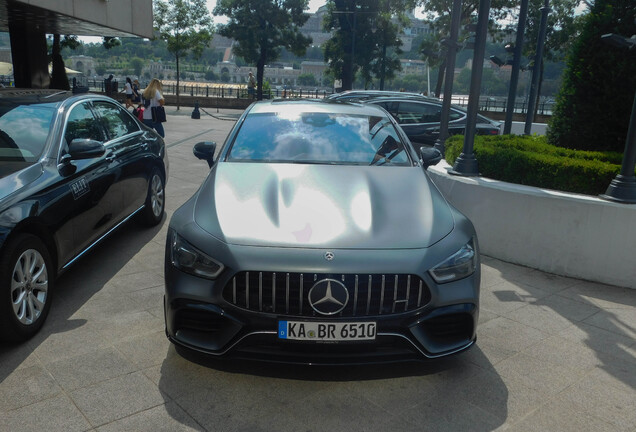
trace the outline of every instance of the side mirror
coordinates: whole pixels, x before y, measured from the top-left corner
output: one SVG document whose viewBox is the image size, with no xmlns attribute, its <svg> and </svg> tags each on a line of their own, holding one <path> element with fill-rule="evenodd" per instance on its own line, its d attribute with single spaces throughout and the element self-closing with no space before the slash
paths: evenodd
<svg viewBox="0 0 636 432">
<path fill-rule="evenodd" d="M 68 156 L 70 156 L 70 160 L 91 159 L 101 157 L 105 152 L 105 148 L 102 142 L 90 139 L 78 139 L 73 140 L 69 145 L 68 150 Z M 63 158 L 63 161 L 68 160 Z"/>
<path fill-rule="evenodd" d="M 422 165 L 425 170 L 430 166 L 435 165 L 441 161 L 442 157 L 441 152 L 437 149 L 429 147 L 420 147 L 420 153 L 422 160 Z"/>
<path fill-rule="evenodd" d="M 214 156 L 216 148 L 216 142 L 200 142 L 195 145 L 193 149 L 193 153 L 198 159 L 207 161 L 210 168 L 212 168 L 214 161 Z"/>
</svg>

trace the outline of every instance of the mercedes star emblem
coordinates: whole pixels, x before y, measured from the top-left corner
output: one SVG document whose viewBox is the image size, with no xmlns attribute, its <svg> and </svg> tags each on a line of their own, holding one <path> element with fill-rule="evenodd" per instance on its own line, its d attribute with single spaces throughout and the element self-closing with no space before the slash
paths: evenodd
<svg viewBox="0 0 636 432">
<path fill-rule="evenodd" d="M 343 283 L 334 279 L 322 279 L 314 284 L 310 290 L 308 295 L 308 299 L 311 306 L 317 313 L 324 315 L 333 315 L 342 311 L 345 307 L 349 298 L 349 294 L 347 289 Z"/>
<path fill-rule="evenodd" d="M 330 261 L 334 259 L 334 253 L 330 251 L 326 251 L 324 256 L 327 261 Z"/>
</svg>

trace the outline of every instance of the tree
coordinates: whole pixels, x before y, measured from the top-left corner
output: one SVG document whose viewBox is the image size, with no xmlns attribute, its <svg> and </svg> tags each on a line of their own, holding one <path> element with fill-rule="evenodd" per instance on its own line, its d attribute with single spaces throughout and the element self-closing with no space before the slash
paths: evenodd
<svg viewBox="0 0 636 432">
<path fill-rule="evenodd" d="M 302 86 L 314 86 L 318 83 L 317 82 L 314 75 L 310 73 L 305 73 L 307 74 L 302 74 L 298 76 L 298 84 Z"/>
<path fill-rule="evenodd" d="M 563 77 L 563 84 L 558 94 L 555 110 L 551 119 L 547 137 L 552 144 L 563 147 L 576 149 L 623 152 L 625 145 L 632 104 L 636 90 L 636 61 L 631 50 L 615 48 L 602 41 L 601 36 L 610 33 L 630 37 L 636 33 L 636 9 L 632 0 L 596 0 L 584 20 L 583 28 L 580 35 L 574 43 L 567 59 L 567 67 Z"/>
<path fill-rule="evenodd" d="M 53 43 L 51 49 L 51 77 L 50 88 L 66 90 L 70 90 L 68 79 L 65 66 L 61 52 L 63 46 L 66 46 L 72 49 L 80 45 L 76 36 L 65 36 L 63 40 L 59 34 L 53 34 Z"/>
<path fill-rule="evenodd" d="M 327 0 L 327 13 L 323 22 L 323 28 L 328 31 L 332 31 L 332 37 L 325 43 L 324 57 L 333 76 L 341 78 L 343 90 L 352 89 L 356 72 L 360 70 L 364 83 L 369 84 L 374 76 L 380 78 L 383 86 L 383 78 L 391 78 L 396 70 L 400 69 L 399 60 L 392 54 L 400 54 L 401 41 L 398 37 L 399 26 L 407 23 L 404 11 L 413 8 L 416 2 L 412 0 L 376 0 L 365 2 L 360 2 L 353 0 Z"/>
<path fill-rule="evenodd" d="M 155 24 L 160 38 L 166 42 L 168 51 L 174 55 L 176 62 L 176 71 L 177 83 L 176 87 L 177 105 L 177 110 L 180 110 L 180 97 L 179 93 L 180 81 L 180 59 L 190 53 L 196 58 L 199 58 L 203 51 L 212 40 L 212 21 L 205 0 L 173 0 L 169 2 L 165 0 L 156 0 L 154 12 Z"/>
<path fill-rule="evenodd" d="M 421 5 L 427 14 L 430 21 L 433 32 L 433 36 L 425 41 L 421 47 L 424 51 L 423 58 L 432 65 L 438 65 L 439 67 L 435 94 L 439 96 L 441 93 L 446 64 L 446 51 L 441 41 L 445 38 L 449 37 L 451 18 L 453 0 L 420 0 Z M 506 16 L 512 8 L 518 4 L 518 0 L 492 0 L 491 5 L 490 22 L 491 28 L 496 27 L 498 22 Z M 479 5 L 479 0 L 464 0 L 461 5 L 460 18 L 460 22 L 463 27 L 476 21 L 476 15 Z M 460 42 L 466 40 L 469 36 L 469 32 L 465 31 L 459 37 Z"/>
<path fill-rule="evenodd" d="M 541 95 L 543 84 L 546 62 L 552 62 L 563 61 L 568 48 L 575 37 L 580 26 L 575 12 L 580 0 L 550 0 L 549 6 L 550 10 L 547 16 L 546 37 L 545 35 L 543 57 L 540 68 L 537 96 L 537 103 Z M 524 41 L 522 52 L 524 56 L 535 61 L 537 43 L 541 18 L 541 9 L 544 5 L 544 0 L 529 0 Z M 510 39 L 509 35 L 515 34 L 519 17 L 517 8 L 508 11 L 510 25 L 503 27 L 502 31 L 504 39 Z M 535 110 L 539 104 L 535 103 Z"/>
<path fill-rule="evenodd" d="M 143 60 L 137 57 L 135 57 L 130 60 L 130 66 L 134 69 L 134 73 L 137 77 L 141 76 L 141 72 L 143 68 L 144 64 Z"/>
<path fill-rule="evenodd" d="M 213 12 L 217 15 L 223 15 L 229 18 L 229 23 L 219 26 L 218 33 L 235 40 L 234 50 L 236 54 L 257 67 L 257 100 L 262 99 L 264 69 L 266 64 L 279 58 L 282 48 L 286 48 L 298 56 L 304 55 L 306 48 L 311 44 L 312 39 L 303 35 L 299 30 L 310 16 L 304 12 L 308 6 L 308 0 L 218 0 Z"/>
</svg>

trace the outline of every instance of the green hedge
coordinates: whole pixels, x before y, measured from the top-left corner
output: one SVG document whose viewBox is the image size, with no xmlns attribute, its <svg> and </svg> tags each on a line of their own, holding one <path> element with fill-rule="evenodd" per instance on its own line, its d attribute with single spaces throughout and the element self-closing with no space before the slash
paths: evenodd
<svg viewBox="0 0 636 432">
<path fill-rule="evenodd" d="M 474 146 L 475 157 L 477 158 L 479 171 L 482 176 L 507 182 L 563 191 L 594 195 L 602 194 L 620 171 L 623 154 L 614 152 L 580 151 L 553 146 L 547 143 L 544 136 L 527 136 L 503 135 L 501 136 L 476 136 Z M 452 166 L 463 149 L 463 136 L 452 136 L 446 142 L 446 152 L 445 159 Z"/>
</svg>

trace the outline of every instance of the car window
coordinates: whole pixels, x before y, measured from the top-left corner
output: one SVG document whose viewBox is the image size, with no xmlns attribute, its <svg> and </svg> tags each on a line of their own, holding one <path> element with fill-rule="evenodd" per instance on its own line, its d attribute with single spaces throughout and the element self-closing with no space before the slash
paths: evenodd
<svg viewBox="0 0 636 432">
<path fill-rule="evenodd" d="M 107 133 L 110 140 L 113 140 L 138 131 L 140 130 L 136 121 L 121 107 L 106 101 L 95 101 L 93 105 Z"/>
<path fill-rule="evenodd" d="M 462 119 L 467 115 L 465 113 L 457 110 L 451 109 L 449 113 L 449 121 L 454 121 Z"/>
<path fill-rule="evenodd" d="M 18 106 L 0 106 L 0 161 L 7 162 L 12 161 L 31 162 L 37 161 L 44 150 L 55 111 L 54 106 L 38 105 L 22 105 Z"/>
<path fill-rule="evenodd" d="M 228 161 L 275 162 L 377 165 L 391 164 L 396 165 L 411 165 L 395 127 L 388 118 L 377 116 L 351 115 L 328 113 L 291 113 L 272 113 L 254 114 L 247 116 L 235 138 L 227 158 Z"/>
<path fill-rule="evenodd" d="M 84 102 L 73 107 L 68 116 L 64 134 L 66 145 L 70 144 L 75 139 L 91 139 L 103 142 L 105 141 L 103 131 L 92 112 L 88 103 Z"/>
<path fill-rule="evenodd" d="M 405 102 L 400 102 L 396 118 L 400 124 L 427 123 L 431 123 L 440 122 L 441 118 L 441 105 L 437 105 L 425 103 Z"/>
</svg>

